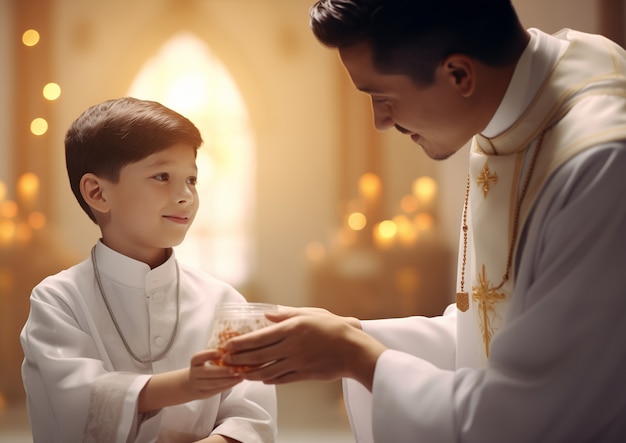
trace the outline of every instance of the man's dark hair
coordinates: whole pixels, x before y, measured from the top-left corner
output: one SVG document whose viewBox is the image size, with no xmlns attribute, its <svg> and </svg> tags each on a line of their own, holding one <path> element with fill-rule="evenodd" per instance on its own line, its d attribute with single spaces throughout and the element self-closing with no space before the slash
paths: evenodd
<svg viewBox="0 0 626 443">
<path fill-rule="evenodd" d="M 192 122 L 183 116 L 157 102 L 125 97 L 106 101 L 88 108 L 72 123 L 66 134 L 65 141 L 66 165 L 71 188 L 80 205 L 93 222 L 97 222 L 91 209 L 82 196 L 80 190 L 80 181 L 84 174 L 91 173 L 114 182 L 118 181 L 122 166 L 139 161 L 153 154 L 178 143 L 189 143 L 197 150 L 203 142 L 199 131 Z"/>
<path fill-rule="evenodd" d="M 435 68 L 448 56 L 454 54 L 465 54 L 487 65 L 500 66 L 513 62 L 523 50 L 525 44 L 524 31 L 510 0 L 318 0 L 310 10 L 310 25 L 315 36 L 324 45 L 340 49 L 362 42 L 370 44 L 373 51 L 374 63 L 379 73 L 409 75 L 417 84 L 428 85 L 433 81 Z"/>
</svg>

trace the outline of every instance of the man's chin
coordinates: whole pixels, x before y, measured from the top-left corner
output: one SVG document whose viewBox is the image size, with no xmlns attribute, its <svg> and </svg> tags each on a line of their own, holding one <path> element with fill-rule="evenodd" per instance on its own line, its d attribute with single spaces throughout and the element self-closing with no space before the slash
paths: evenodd
<svg viewBox="0 0 626 443">
<path fill-rule="evenodd" d="M 439 161 L 446 160 L 455 153 L 453 152 L 445 151 L 434 149 L 432 149 L 432 145 L 426 145 L 423 140 L 419 140 L 421 141 L 415 143 L 428 157 L 434 160 Z"/>
</svg>

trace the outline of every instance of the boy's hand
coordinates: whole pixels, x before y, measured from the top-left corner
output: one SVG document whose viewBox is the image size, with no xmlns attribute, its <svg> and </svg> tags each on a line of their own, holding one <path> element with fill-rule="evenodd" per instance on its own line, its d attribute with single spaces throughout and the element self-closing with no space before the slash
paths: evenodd
<svg viewBox="0 0 626 443">
<path fill-rule="evenodd" d="M 191 356 L 190 367 L 162 373 L 154 374 L 140 392 L 138 402 L 138 412 L 142 413 L 157 410 L 165 407 L 184 403 L 194 400 L 206 398 L 216 395 L 234 386 L 242 381 L 243 377 L 237 374 L 237 369 L 213 365 L 209 362 L 219 359 L 221 353 L 215 349 L 201 351 Z"/>
<path fill-rule="evenodd" d="M 188 385 L 195 398 L 206 398 L 220 393 L 241 382 L 243 378 L 234 367 L 218 366 L 211 363 L 220 359 L 222 355 L 220 351 L 213 349 L 209 349 L 198 352 L 192 356 L 190 363 Z"/>
</svg>

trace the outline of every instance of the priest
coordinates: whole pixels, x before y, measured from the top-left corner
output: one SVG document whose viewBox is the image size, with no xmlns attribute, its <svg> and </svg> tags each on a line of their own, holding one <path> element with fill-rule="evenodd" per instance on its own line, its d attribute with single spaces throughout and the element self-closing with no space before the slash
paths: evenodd
<svg viewBox="0 0 626 443">
<path fill-rule="evenodd" d="M 434 160 L 446 159 L 472 140 L 460 235 L 456 300 L 441 316 L 362 321 L 311 308 L 286 308 L 272 319 L 277 323 L 263 331 L 234 339 L 227 346 L 230 365 L 266 364 L 245 374 L 246 378 L 272 383 L 343 378 L 351 426 L 358 442 L 626 442 L 626 383 L 622 382 L 626 359 L 626 323 L 623 319 L 626 308 L 626 206 L 623 195 L 626 184 L 626 51 L 605 37 L 565 29 L 553 35 L 521 26 L 510 0 L 319 0 L 310 11 L 312 31 L 323 44 L 336 49 L 355 87 L 371 97 L 375 125 L 379 130 L 394 128 L 407 135 Z"/>
</svg>

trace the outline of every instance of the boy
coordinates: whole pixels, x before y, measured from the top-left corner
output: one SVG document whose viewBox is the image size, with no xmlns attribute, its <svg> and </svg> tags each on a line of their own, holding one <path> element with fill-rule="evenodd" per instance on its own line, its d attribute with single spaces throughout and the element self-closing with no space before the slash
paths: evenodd
<svg viewBox="0 0 626 443">
<path fill-rule="evenodd" d="M 155 441 L 180 442 L 274 442 L 276 431 L 276 402 L 274 388 L 245 380 L 232 369 L 208 364 L 220 355 L 217 350 L 204 350 L 216 304 L 244 300 L 232 287 L 176 261 L 172 247 L 181 243 L 198 210 L 196 154 L 202 140 L 199 131 L 188 119 L 156 102 L 123 98 L 103 102 L 88 109 L 70 126 L 65 139 L 67 169 L 72 190 L 83 210 L 99 227 L 103 236 L 92 249 L 90 258 L 43 281 L 32 290 L 30 314 L 20 336 L 25 356 L 22 371 L 34 441 L 56 442 L 101 441 L 140 442 Z"/>
</svg>

